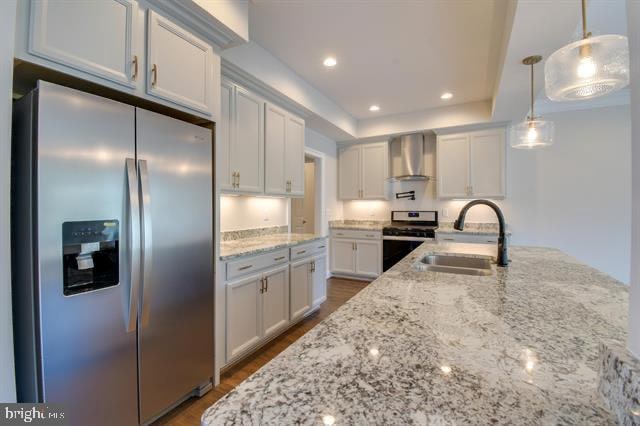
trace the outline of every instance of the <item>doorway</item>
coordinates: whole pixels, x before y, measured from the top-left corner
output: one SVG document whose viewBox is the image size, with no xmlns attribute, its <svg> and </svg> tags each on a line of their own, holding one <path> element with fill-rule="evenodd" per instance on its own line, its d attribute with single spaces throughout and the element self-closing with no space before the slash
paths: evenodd
<svg viewBox="0 0 640 426">
<path fill-rule="evenodd" d="M 326 226 L 324 226 L 323 210 L 323 192 L 322 177 L 324 173 L 324 154 L 309 148 L 305 148 L 304 177 L 304 196 L 299 198 L 292 198 L 290 212 L 290 227 L 292 233 L 307 233 L 324 235 Z"/>
</svg>

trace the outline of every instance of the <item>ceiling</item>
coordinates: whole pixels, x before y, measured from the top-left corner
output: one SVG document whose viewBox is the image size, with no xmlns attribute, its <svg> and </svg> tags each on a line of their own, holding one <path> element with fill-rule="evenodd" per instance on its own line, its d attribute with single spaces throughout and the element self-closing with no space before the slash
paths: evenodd
<svg viewBox="0 0 640 426">
<path fill-rule="evenodd" d="M 498 72 L 499 53 L 502 41 L 507 0 L 360 1 L 320 0 L 310 1 L 252 0 L 249 10 L 250 20 L 250 39 L 259 44 L 356 118 L 361 119 L 492 99 Z M 339 61 L 335 69 L 326 69 L 322 64 L 324 57 L 332 55 Z M 453 92 L 454 98 L 446 102 L 439 98 L 443 92 Z M 370 112 L 368 107 L 374 103 L 380 106 L 380 112 Z"/>
</svg>

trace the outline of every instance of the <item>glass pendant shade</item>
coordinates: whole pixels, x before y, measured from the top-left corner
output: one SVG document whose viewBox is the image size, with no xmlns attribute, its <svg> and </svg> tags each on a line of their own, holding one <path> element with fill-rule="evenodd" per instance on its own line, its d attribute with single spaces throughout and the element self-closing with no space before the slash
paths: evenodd
<svg viewBox="0 0 640 426">
<path fill-rule="evenodd" d="M 554 136 L 554 124 L 550 121 L 545 121 L 538 118 L 533 119 L 528 119 L 511 127 L 510 143 L 511 147 L 519 149 L 535 149 L 549 146 L 553 144 Z"/>
<path fill-rule="evenodd" d="M 573 101 L 594 98 L 620 89 L 629 84 L 629 57 L 627 37 L 619 35 L 604 35 L 595 37 L 588 37 L 565 46 L 553 53 L 547 60 L 545 66 L 545 89 L 547 97 L 554 101 Z"/>
</svg>

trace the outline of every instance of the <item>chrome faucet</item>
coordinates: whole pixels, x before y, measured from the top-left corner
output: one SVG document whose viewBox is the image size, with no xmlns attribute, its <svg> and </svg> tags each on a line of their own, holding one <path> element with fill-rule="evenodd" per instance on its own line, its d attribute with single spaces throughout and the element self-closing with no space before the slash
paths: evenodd
<svg viewBox="0 0 640 426">
<path fill-rule="evenodd" d="M 496 214 L 498 219 L 499 225 L 498 252 L 497 259 L 497 266 L 506 267 L 509 263 L 506 239 L 505 236 L 505 223 L 503 214 L 499 207 L 494 203 L 488 200 L 478 199 L 470 202 L 462 208 L 458 217 L 454 223 L 454 228 L 457 230 L 462 231 L 464 227 L 465 216 L 468 210 L 472 207 L 479 204 L 486 205 L 492 208 Z"/>
</svg>

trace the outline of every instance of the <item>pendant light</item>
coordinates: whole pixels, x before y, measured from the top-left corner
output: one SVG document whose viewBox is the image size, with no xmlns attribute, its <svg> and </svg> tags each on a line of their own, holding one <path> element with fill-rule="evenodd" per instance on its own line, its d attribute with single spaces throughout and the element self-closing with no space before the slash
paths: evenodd
<svg viewBox="0 0 640 426">
<path fill-rule="evenodd" d="M 522 63 L 530 67 L 531 86 L 530 91 L 531 101 L 530 114 L 525 121 L 519 123 L 513 126 L 511 130 L 511 134 L 510 143 L 513 148 L 524 149 L 532 149 L 545 147 L 553 144 L 554 130 L 554 126 L 553 122 L 541 120 L 540 117 L 536 117 L 534 113 L 534 71 L 533 66 L 541 61 L 542 57 L 538 55 L 534 55 L 523 59 Z"/>
<path fill-rule="evenodd" d="M 554 52 L 547 60 L 545 66 L 545 88 L 547 97 L 554 101 L 571 101 L 588 99 L 598 97 L 620 89 L 629 84 L 629 64 L 628 41 L 627 37 L 620 35 L 606 35 L 591 37 L 591 33 L 587 31 L 586 12 L 586 0 L 582 0 L 582 21 L 583 35 L 581 40 L 569 44 Z"/>
</svg>

